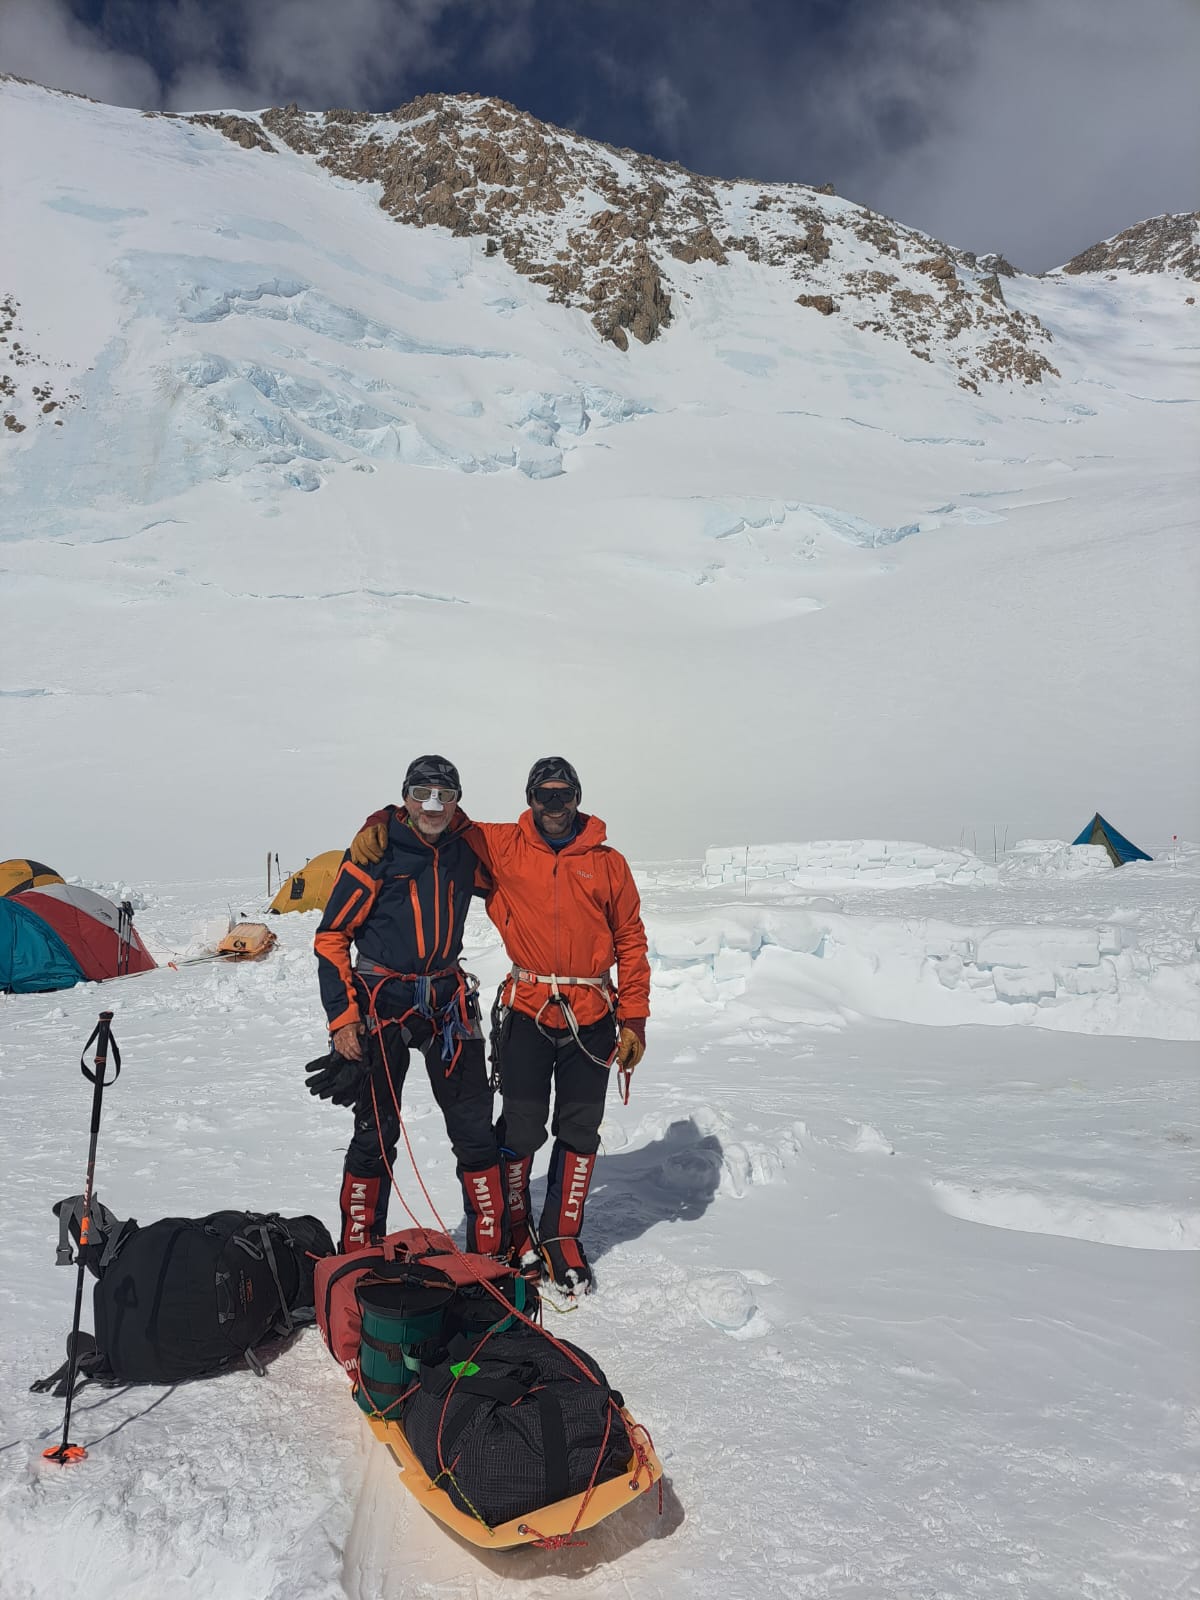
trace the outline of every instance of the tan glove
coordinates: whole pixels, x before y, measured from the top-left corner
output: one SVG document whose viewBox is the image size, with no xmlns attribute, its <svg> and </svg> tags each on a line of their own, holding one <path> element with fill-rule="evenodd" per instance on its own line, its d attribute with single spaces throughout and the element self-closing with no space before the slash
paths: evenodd
<svg viewBox="0 0 1200 1600">
<path fill-rule="evenodd" d="M 617 1064 L 620 1070 L 630 1072 L 640 1063 L 645 1051 L 645 1018 L 630 1018 L 621 1023 L 618 1041 Z"/>
<path fill-rule="evenodd" d="M 379 822 L 365 827 L 357 833 L 350 847 L 351 860 L 356 865 L 362 867 L 378 863 L 382 858 L 386 850 L 388 834 L 388 822 Z"/>
<path fill-rule="evenodd" d="M 363 1057 L 362 1036 L 365 1032 L 365 1025 L 360 1021 L 345 1025 L 331 1033 L 331 1044 L 334 1051 L 343 1058 L 352 1061 L 361 1061 Z"/>
</svg>

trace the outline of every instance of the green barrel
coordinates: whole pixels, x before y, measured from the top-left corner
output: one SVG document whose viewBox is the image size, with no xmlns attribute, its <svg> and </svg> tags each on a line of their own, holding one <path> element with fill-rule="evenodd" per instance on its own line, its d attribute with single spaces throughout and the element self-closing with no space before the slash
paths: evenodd
<svg viewBox="0 0 1200 1600">
<path fill-rule="evenodd" d="M 405 1264 L 402 1274 L 387 1280 L 373 1274 L 359 1284 L 356 1291 L 362 1322 L 357 1403 L 366 1413 L 397 1417 L 396 1401 L 419 1378 L 420 1349 L 441 1338 L 446 1310 L 455 1294 L 455 1284 L 442 1272 L 415 1264 Z"/>
</svg>

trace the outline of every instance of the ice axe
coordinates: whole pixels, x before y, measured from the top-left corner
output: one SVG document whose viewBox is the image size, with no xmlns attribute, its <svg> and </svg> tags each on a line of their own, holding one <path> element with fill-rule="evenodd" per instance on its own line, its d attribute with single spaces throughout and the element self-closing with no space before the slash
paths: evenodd
<svg viewBox="0 0 1200 1600">
<path fill-rule="evenodd" d="M 79 1227 L 78 1268 L 72 1329 L 68 1342 L 68 1363 L 65 1384 L 65 1409 L 62 1438 L 58 1446 L 43 1451 L 43 1458 L 63 1465 L 86 1459 L 87 1453 L 83 1446 L 68 1442 L 73 1395 L 81 1355 L 79 1329 L 91 1217 L 95 1164 L 104 1088 L 115 1082 L 120 1072 L 121 1058 L 119 1049 L 111 1034 L 112 1011 L 101 1011 L 98 1023 L 85 1045 L 80 1060 L 81 1072 L 93 1085 L 89 1154 Z M 95 1041 L 94 1070 L 87 1065 L 85 1056 Z M 110 1048 L 114 1070 L 112 1080 L 105 1080 Z"/>
</svg>

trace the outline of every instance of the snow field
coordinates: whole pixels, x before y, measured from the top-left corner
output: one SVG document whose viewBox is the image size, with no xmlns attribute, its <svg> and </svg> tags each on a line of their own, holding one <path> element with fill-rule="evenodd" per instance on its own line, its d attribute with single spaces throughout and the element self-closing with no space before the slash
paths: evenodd
<svg viewBox="0 0 1200 1600">
<path fill-rule="evenodd" d="M 381 797 L 396 783 L 393 699 L 404 685 L 404 730 L 414 749 L 450 744 L 479 815 L 507 815 L 533 755 L 562 741 L 558 701 L 610 707 L 636 788 L 612 781 L 610 717 L 581 719 L 572 751 L 593 806 L 639 858 L 689 855 L 747 832 L 747 786 L 771 778 L 753 811 L 756 837 L 958 838 L 964 819 L 1007 818 L 1019 833 L 1061 831 L 1063 816 L 1100 804 L 1132 837 L 1193 832 L 1200 752 L 1185 730 L 1197 687 L 1190 641 L 1196 589 L 1191 468 L 1195 375 L 1175 281 L 1006 280 L 1005 295 L 1051 327 L 1064 379 L 971 395 L 899 345 L 795 314 L 788 285 L 749 261 L 691 274 L 667 337 L 623 355 L 476 241 L 396 226 L 362 187 L 332 180 L 300 156 L 243 151 L 216 132 L 4 84 L 0 112 L 9 146 L 35 153 L 8 176 L 5 285 L 20 301 L 24 343 L 80 398 L 63 421 L 6 439 L 0 522 L 15 647 L 0 676 L 0 742 L 23 766 L 9 849 L 58 860 L 62 872 L 166 878 L 245 871 L 250 839 L 297 859 L 349 834 L 344 772 Z M 92 778 L 93 803 L 82 816 L 50 751 L 68 749 Z M 127 751 L 155 752 L 130 805 Z"/>
<path fill-rule="evenodd" d="M 879 1013 L 854 1011 L 834 980 L 818 1001 L 792 962 L 831 968 L 799 939 L 763 944 L 747 973 L 717 981 L 694 953 L 719 934 L 778 940 L 803 918 L 869 937 L 957 902 L 959 925 L 988 920 L 1046 960 L 1047 940 L 1073 959 L 1109 924 L 1166 948 L 1196 913 L 1195 852 L 1176 870 L 928 882 L 918 861 L 909 884 L 846 890 L 835 914 L 820 895 L 782 906 L 765 879 L 716 910 L 699 863 L 651 867 L 640 874 L 655 949 L 655 1018 L 628 1109 L 610 1097 L 587 1228 L 601 1288 L 576 1313 L 546 1313 L 552 1329 L 590 1349 L 652 1432 L 668 1473 L 662 1519 L 652 1495 L 595 1531 L 581 1550 L 488 1557 L 467 1552 L 412 1507 L 351 1405 L 340 1374 L 311 1330 L 276 1355 L 264 1381 L 242 1371 L 180 1388 L 83 1393 L 76 1428 L 93 1453 L 74 1473 L 51 1472 L 37 1459 L 61 1413 L 26 1385 L 58 1362 L 74 1279 L 54 1268 L 51 1201 L 80 1187 L 90 1097 L 76 1060 L 99 1003 L 113 1004 L 126 1070 L 106 1098 L 98 1165 L 98 1192 L 120 1214 L 159 1215 L 241 1205 L 333 1215 L 348 1122 L 302 1092 L 302 1064 L 323 1047 L 310 947 L 315 915 L 272 919 L 282 946 L 262 964 L 165 969 L 121 984 L 2 1001 L 0 1200 L 11 1225 L 0 1240 L 0 1382 L 7 1425 L 0 1452 L 0 1592 L 31 1600 L 84 1581 L 98 1600 L 142 1594 L 192 1600 L 395 1600 L 401 1596 L 610 1595 L 626 1585 L 674 1596 L 1021 1596 L 1025 1600 L 1168 1600 L 1198 1578 L 1186 1507 L 1195 1482 L 1194 1384 L 1185 1337 L 1200 1242 L 1194 1047 L 1173 1041 L 1015 1027 L 920 1027 L 885 1017 L 899 982 L 878 966 Z M 197 949 L 221 903 L 255 914 L 255 886 L 220 882 L 144 889 L 139 926 L 159 955 Z M 446 1221 L 458 1225 L 458 1191 L 438 1114 L 419 1069 L 405 1087 L 406 1116 L 420 1168 Z M 493 929 L 473 915 L 466 955 L 487 996 L 505 968 Z M 976 998 L 971 1018 L 984 1021 L 1000 1003 Z"/>
</svg>

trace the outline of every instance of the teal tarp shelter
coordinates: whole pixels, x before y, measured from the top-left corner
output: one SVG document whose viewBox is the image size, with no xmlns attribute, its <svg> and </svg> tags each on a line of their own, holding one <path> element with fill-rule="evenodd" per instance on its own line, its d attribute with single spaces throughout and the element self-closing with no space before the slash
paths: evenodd
<svg viewBox="0 0 1200 1600">
<path fill-rule="evenodd" d="M 11 898 L 0 899 L 0 992 L 29 993 L 44 992 L 67 988 L 83 981 L 83 972 L 58 934 L 33 913 Z"/>
<path fill-rule="evenodd" d="M 1091 821 L 1074 841 L 1074 845 L 1102 845 L 1107 851 L 1115 867 L 1136 860 L 1152 860 L 1150 856 L 1124 837 L 1097 812 Z"/>
</svg>

